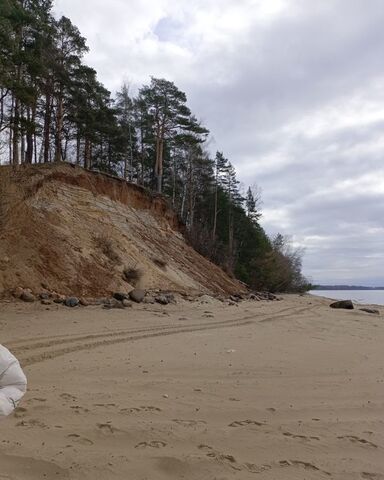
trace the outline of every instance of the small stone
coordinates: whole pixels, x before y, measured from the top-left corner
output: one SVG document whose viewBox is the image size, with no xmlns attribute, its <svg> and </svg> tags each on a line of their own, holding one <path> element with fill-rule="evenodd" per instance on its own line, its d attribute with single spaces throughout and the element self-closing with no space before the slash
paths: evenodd
<svg viewBox="0 0 384 480">
<path fill-rule="evenodd" d="M 48 300 L 50 298 L 50 294 L 47 292 L 43 292 L 39 294 L 39 298 L 42 300 Z"/>
<path fill-rule="evenodd" d="M 85 307 L 86 307 L 90 305 L 90 301 L 88 299 L 81 297 L 79 300 L 80 305 L 81 305 Z"/>
<path fill-rule="evenodd" d="M 167 394 L 163 394 L 163 398 L 169 398 L 169 395 Z"/>
<path fill-rule="evenodd" d="M 42 299 L 41 302 L 42 305 L 50 305 L 53 303 L 48 299 Z"/>
<path fill-rule="evenodd" d="M 66 299 L 67 298 L 63 295 L 59 294 L 55 292 L 53 292 L 51 296 L 51 297 L 55 303 L 64 303 Z"/>
<path fill-rule="evenodd" d="M 252 293 L 252 294 L 249 295 L 249 298 L 250 300 L 259 301 L 260 299 L 257 295 Z"/>
<path fill-rule="evenodd" d="M 147 296 L 143 299 L 143 303 L 150 304 L 154 304 L 155 302 L 155 298 L 152 296 Z"/>
<path fill-rule="evenodd" d="M 76 297 L 67 297 L 64 302 L 64 304 L 68 307 L 72 307 L 70 308 L 76 307 L 79 303 L 79 299 Z"/>
<path fill-rule="evenodd" d="M 16 287 L 13 291 L 13 295 L 15 298 L 19 298 L 19 300 L 24 292 L 24 289 L 20 287 Z"/>
<path fill-rule="evenodd" d="M 340 301 L 334 302 L 331 304 L 330 305 L 331 308 L 338 309 L 355 309 L 351 300 L 342 300 Z"/>
<path fill-rule="evenodd" d="M 145 290 L 139 289 L 133 289 L 129 294 L 129 298 L 135 302 L 137 303 L 141 303 L 142 302 L 144 298 L 146 293 Z"/>
<path fill-rule="evenodd" d="M 132 302 L 126 299 L 122 300 L 122 305 L 126 308 L 132 308 L 133 305 Z"/>
<path fill-rule="evenodd" d="M 33 302 L 36 300 L 36 297 L 30 292 L 26 290 L 24 290 L 20 297 L 20 299 L 24 301 L 24 302 L 28 302 L 32 303 Z"/>
<path fill-rule="evenodd" d="M 106 300 L 103 306 L 103 308 L 108 309 L 123 309 L 124 307 L 125 306 L 121 302 L 114 298 L 111 298 Z"/>
<path fill-rule="evenodd" d="M 155 296 L 155 301 L 160 304 L 165 305 L 167 305 L 169 302 L 166 296 L 164 295 L 160 295 L 156 297 Z"/>
</svg>

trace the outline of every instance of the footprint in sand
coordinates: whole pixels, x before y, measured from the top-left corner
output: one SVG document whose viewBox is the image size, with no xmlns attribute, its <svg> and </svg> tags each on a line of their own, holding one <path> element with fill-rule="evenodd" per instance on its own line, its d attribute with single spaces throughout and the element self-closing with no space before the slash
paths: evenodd
<svg viewBox="0 0 384 480">
<path fill-rule="evenodd" d="M 49 427 L 48 426 L 39 420 L 35 419 L 32 419 L 28 420 L 23 420 L 17 423 L 16 426 L 19 427 L 25 427 L 29 428 L 32 427 L 36 427 L 45 429 Z"/>
<path fill-rule="evenodd" d="M 202 420 L 188 420 L 176 419 L 172 419 L 172 421 L 180 425 L 187 427 L 193 427 L 201 425 L 206 425 L 206 422 Z"/>
<path fill-rule="evenodd" d="M 228 454 L 224 454 L 214 449 L 208 445 L 202 444 L 197 447 L 201 450 L 205 451 L 207 456 L 216 460 L 224 465 L 227 465 L 231 468 L 238 471 L 247 471 L 251 473 L 262 473 L 272 469 L 272 465 L 265 465 L 267 464 L 259 465 L 248 462 L 242 464 L 237 462 L 236 458 L 232 455 Z"/>
<path fill-rule="evenodd" d="M 265 422 L 260 422 L 253 420 L 245 420 L 241 421 L 235 421 L 228 425 L 228 426 L 233 427 L 239 427 L 251 425 L 261 426 L 265 425 Z"/>
<path fill-rule="evenodd" d="M 290 432 L 283 432 L 283 435 L 287 437 L 296 438 L 294 439 L 311 440 L 315 440 L 319 441 L 320 439 L 320 437 L 314 436 L 308 436 L 296 434 L 294 434 Z"/>
<path fill-rule="evenodd" d="M 89 409 L 79 406 L 71 406 L 69 407 L 75 411 L 75 413 L 79 414 L 81 413 L 85 413 L 89 412 Z"/>
<path fill-rule="evenodd" d="M 25 417 L 27 413 L 27 409 L 23 407 L 17 407 L 14 412 L 14 417 L 17 418 L 23 418 Z"/>
<path fill-rule="evenodd" d="M 155 441 L 146 442 L 146 441 L 138 443 L 139 444 L 135 445 L 135 448 L 148 448 L 146 447 L 153 448 L 162 448 L 168 445 L 166 443 L 162 441 L 154 440 Z"/>
<path fill-rule="evenodd" d="M 278 462 L 280 467 L 300 467 L 305 469 L 306 470 L 310 470 L 320 472 L 328 476 L 332 476 L 331 475 L 330 473 L 326 471 L 321 469 L 315 465 L 309 462 L 298 460 L 282 460 Z"/>
<path fill-rule="evenodd" d="M 81 436 L 77 434 L 74 433 L 72 434 L 67 435 L 67 438 L 71 438 L 75 444 L 76 443 L 77 443 L 81 445 L 93 445 L 94 443 L 89 439 Z"/>
<path fill-rule="evenodd" d="M 202 444 L 198 446 L 198 448 L 206 452 L 206 456 L 214 459 L 220 463 L 225 465 L 229 465 L 232 469 L 237 470 L 241 470 L 245 469 L 239 464 L 238 463 L 233 455 L 227 454 L 222 453 L 218 451 L 207 445 Z"/>
<path fill-rule="evenodd" d="M 139 407 L 133 407 L 120 409 L 120 412 L 123 413 L 133 413 L 148 412 L 152 413 L 156 412 L 160 412 L 162 411 L 159 407 L 151 406 L 141 406 Z"/>
<path fill-rule="evenodd" d="M 173 419 L 172 421 L 181 427 L 186 428 L 193 430 L 197 433 L 202 433 L 207 431 L 207 424 L 205 421 L 201 420 L 191 420 L 177 419 Z"/>
<path fill-rule="evenodd" d="M 378 448 L 378 445 L 363 438 L 360 438 L 356 436 L 352 435 L 347 435 L 345 436 L 339 436 L 336 438 L 341 439 L 346 439 L 354 443 L 358 443 L 364 445 L 375 448 Z"/>
<path fill-rule="evenodd" d="M 111 407 L 115 407 L 118 406 L 114 403 L 105 403 L 107 404 L 101 403 L 96 403 L 92 405 L 95 405 L 93 406 L 100 407 L 107 407 L 107 408 Z"/>
<path fill-rule="evenodd" d="M 382 480 L 384 479 L 384 475 L 380 474 L 380 473 L 362 472 L 361 473 L 361 478 L 365 480 Z"/>
<path fill-rule="evenodd" d="M 60 398 L 61 398 L 66 401 L 76 401 L 77 399 L 76 397 L 68 393 L 62 393 L 61 395 L 60 393 Z"/>
<path fill-rule="evenodd" d="M 272 466 L 270 465 L 258 465 L 250 463 L 245 463 L 244 465 L 250 473 L 262 473 L 272 469 Z"/>
<path fill-rule="evenodd" d="M 97 426 L 99 430 L 105 434 L 113 434 L 118 430 L 111 425 L 106 423 L 104 424 L 98 423 Z"/>
</svg>

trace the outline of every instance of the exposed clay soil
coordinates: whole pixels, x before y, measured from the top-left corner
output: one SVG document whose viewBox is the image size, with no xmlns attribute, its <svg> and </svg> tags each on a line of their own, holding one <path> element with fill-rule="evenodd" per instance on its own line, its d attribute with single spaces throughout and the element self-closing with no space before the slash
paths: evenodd
<svg viewBox="0 0 384 480">
<path fill-rule="evenodd" d="M 197 293 L 229 294 L 241 291 L 243 287 L 198 253 L 186 243 L 182 233 L 183 228 L 178 219 L 163 197 L 155 195 L 136 185 L 96 172 L 90 172 L 74 165 L 57 164 L 25 166 L 15 169 L 11 167 L 0 167 L 0 293 L 6 294 L 16 287 L 28 288 L 37 293 L 45 286 L 60 293 L 93 296 L 107 295 L 114 291 L 130 291 L 134 283 L 141 288 L 168 290 L 191 294 Z M 123 280 L 124 269 L 132 270 L 139 278 L 138 282 Z"/>
</svg>

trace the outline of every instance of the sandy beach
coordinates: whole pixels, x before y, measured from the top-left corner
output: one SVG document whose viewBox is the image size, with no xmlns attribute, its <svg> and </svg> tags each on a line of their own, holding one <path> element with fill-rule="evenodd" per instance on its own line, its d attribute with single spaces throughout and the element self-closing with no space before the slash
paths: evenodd
<svg viewBox="0 0 384 480">
<path fill-rule="evenodd" d="M 329 300 L 314 297 L 286 295 L 280 302 L 245 302 L 232 306 L 216 301 L 204 303 L 182 301 L 169 306 L 141 305 L 125 310 L 104 310 L 98 307 L 68 309 L 62 306 L 44 307 L 36 304 L 2 303 L 0 309 L 0 341 L 18 356 L 28 377 L 29 391 L 14 415 L 1 421 L 0 458 L 0 480 L 80 479 L 85 480 L 131 479 L 135 480 L 172 479 L 221 480 L 238 479 L 299 480 L 322 479 L 375 480 L 384 479 L 384 317 L 361 312 L 329 309 Z"/>
</svg>

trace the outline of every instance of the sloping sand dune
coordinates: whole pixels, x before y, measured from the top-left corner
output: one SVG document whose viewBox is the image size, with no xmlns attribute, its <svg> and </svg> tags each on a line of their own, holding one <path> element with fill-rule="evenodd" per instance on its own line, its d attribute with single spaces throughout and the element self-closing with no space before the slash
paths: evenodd
<svg viewBox="0 0 384 480">
<path fill-rule="evenodd" d="M 29 379 L 29 391 L 16 415 L 1 422 L 0 479 L 90 479 L 166 479 L 227 480 L 231 479 L 300 480 L 335 479 L 339 480 L 384 479 L 384 318 L 355 311 L 330 310 L 327 300 L 311 297 L 286 296 L 282 302 L 242 302 L 239 307 L 216 302 L 210 304 L 184 303 L 165 307 L 139 306 L 127 311 L 93 308 L 69 310 L 58 306 L 45 311 L 38 305 L 3 304 L 0 315 L 1 341 L 21 359 Z"/>
<path fill-rule="evenodd" d="M 203 292 L 228 295 L 245 290 L 244 286 L 195 251 L 184 239 L 182 226 L 165 198 L 154 194 L 134 184 L 96 172 L 87 171 L 73 165 L 60 163 L 24 166 L 17 169 L 0 166 L 0 295 L 17 287 L 31 288 L 35 293 L 40 293 L 43 285 L 60 293 L 82 296 L 105 296 L 115 291 L 129 292 L 133 287 L 129 279 L 124 279 L 123 270 L 133 270 L 140 277 L 138 286 L 148 289 L 170 290 L 191 294 Z"/>
</svg>

